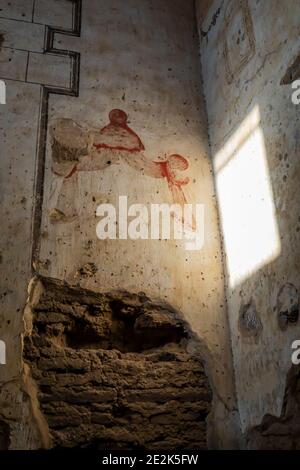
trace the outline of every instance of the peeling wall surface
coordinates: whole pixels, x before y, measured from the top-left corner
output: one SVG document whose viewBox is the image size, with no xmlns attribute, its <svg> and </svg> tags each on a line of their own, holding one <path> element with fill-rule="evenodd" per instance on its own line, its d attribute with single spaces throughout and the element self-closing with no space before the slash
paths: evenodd
<svg viewBox="0 0 300 470">
<path fill-rule="evenodd" d="M 12 448 L 36 448 L 42 444 L 30 417 L 32 413 L 45 428 L 39 411 L 36 393 L 27 368 L 23 369 L 22 354 L 23 311 L 32 274 L 96 293 L 108 293 L 120 288 L 132 294 L 142 293 L 150 298 L 166 302 L 179 312 L 202 344 L 202 352 L 213 393 L 213 409 L 210 416 L 210 446 L 233 447 L 235 430 L 231 421 L 235 406 L 231 351 L 228 331 L 220 241 L 207 134 L 206 112 L 202 95 L 193 2 L 170 1 L 93 0 L 79 1 L 34 0 L 9 2 L 2 0 L 0 15 L 1 45 L 0 78 L 5 79 L 7 87 L 7 104 L 1 110 L 2 237 L 1 266 L 2 270 L 0 338 L 7 344 L 7 364 L 0 367 L 1 396 L 0 417 L 2 442 Z M 202 250 L 188 251 L 183 240 L 99 240 L 96 235 L 97 207 L 103 203 L 113 203 L 117 208 L 119 196 L 128 196 L 128 204 L 173 203 L 200 203 L 205 205 L 205 241 Z M 224 130 L 223 114 L 217 113 L 220 123 L 214 133 Z M 291 274 L 286 281 L 278 280 L 278 289 L 286 282 L 297 283 Z M 283 44 L 278 54 L 286 59 L 287 44 Z M 210 115 L 219 100 L 212 103 L 207 92 Z M 203 46 L 203 55 L 214 52 Z M 231 321 L 233 325 L 232 302 L 230 298 Z M 45 435 L 43 443 L 49 445 Z M 210 71 L 205 70 L 206 80 Z"/>
<path fill-rule="evenodd" d="M 290 396 L 290 383 L 286 376 L 291 368 L 292 342 L 300 337 L 299 296 L 300 283 L 299 268 L 300 236 L 299 201 L 300 152 L 299 141 L 299 108 L 292 103 L 291 81 L 296 78 L 296 71 L 299 60 L 299 27 L 300 5 L 298 0 L 278 1 L 222 1 L 214 0 L 204 22 L 199 25 L 201 40 L 200 48 L 209 125 L 209 131 L 227 268 L 227 297 L 238 404 L 243 432 L 256 427 L 255 433 L 250 433 L 247 446 L 257 448 L 261 445 L 270 448 L 300 448 L 293 437 L 293 426 L 280 424 L 280 418 L 288 424 L 292 407 L 287 406 L 284 397 Z M 261 438 L 263 431 L 271 437 Z M 294 394 L 293 404 L 299 399 Z"/>
</svg>

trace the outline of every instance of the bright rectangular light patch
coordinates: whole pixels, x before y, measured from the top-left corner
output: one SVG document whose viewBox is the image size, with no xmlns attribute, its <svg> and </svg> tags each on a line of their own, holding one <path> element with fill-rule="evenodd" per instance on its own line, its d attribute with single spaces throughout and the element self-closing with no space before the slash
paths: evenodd
<svg viewBox="0 0 300 470">
<path fill-rule="evenodd" d="M 221 220 L 224 238 L 230 287 L 234 287 L 250 276 L 260 268 L 278 256 L 281 248 L 277 225 L 272 191 L 266 155 L 263 133 L 260 127 L 260 121 L 259 108 L 255 107 L 250 114 L 220 152 L 215 157 L 214 162 Z"/>
</svg>

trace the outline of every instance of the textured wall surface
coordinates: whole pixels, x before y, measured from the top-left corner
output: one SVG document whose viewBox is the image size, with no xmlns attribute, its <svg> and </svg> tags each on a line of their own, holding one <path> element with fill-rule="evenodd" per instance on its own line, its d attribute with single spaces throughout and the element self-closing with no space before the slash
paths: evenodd
<svg viewBox="0 0 300 470">
<path fill-rule="evenodd" d="M 10 446 L 14 448 L 36 447 L 37 443 L 36 431 L 28 425 L 33 390 L 28 369 L 22 367 L 23 310 L 32 267 L 35 273 L 96 292 L 124 289 L 130 293 L 144 292 L 147 296 L 165 301 L 178 310 L 204 345 L 203 352 L 214 396 L 209 439 L 214 447 L 234 445 L 229 417 L 234 411 L 235 403 L 231 356 L 224 296 L 224 283 L 217 216 L 209 153 L 205 107 L 202 96 L 193 2 L 169 1 L 112 1 L 86 0 L 80 10 L 80 1 L 37 1 L 35 2 L 1 2 L 1 52 L 0 75 L 7 82 L 7 105 L 1 111 L 3 139 L 1 147 L 4 188 L 3 219 L 8 222 L 1 238 L 3 277 L 0 338 L 7 342 L 7 366 L 1 366 L 1 420 L 9 424 Z M 179 240 L 100 240 L 96 238 L 97 208 L 100 203 L 116 203 L 120 195 L 126 195 L 130 204 L 171 203 L 175 202 L 200 203 L 205 205 L 205 244 L 201 251 L 186 251 L 184 242 Z M 118 115 L 109 113 L 114 109 L 121 110 Z"/>
<path fill-rule="evenodd" d="M 269 450 L 300 450 L 300 431 L 299 427 L 300 413 L 300 398 L 299 394 L 300 386 L 300 379 L 299 368 L 294 367 L 287 376 L 286 385 L 282 409 L 280 416 L 276 417 L 271 415 L 266 415 L 259 426 L 254 427 L 249 433 L 247 438 L 248 444 L 248 448 L 252 449 Z"/>
<path fill-rule="evenodd" d="M 91 292 L 68 287 L 58 282 L 37 281 L 31 295 L 32 327 L 25 339 L 25 357 L 37 385 L 37 395 L 53 447 L 77 447 L 100 449 L 168 449 L 207 448 L 207 428 L 206 419 L 211 407 L 212 395 L 203 365 L 196 356 L 188 352 L 191 336 L 178 314 L 168 306 L 155 304 L 144 296 L 121 293 L 113 295 L 96 295 Z"/>
<path fill-rule="evenodd" d="M 299 251 L 300 237 L 299 214 L 299 108 L 291 102 L 291 80 L 295 79 L 299 53 L 299 24 L 300 6 L 298 1 L 233 1 L 214 1 L 202 26 L 201 41 L 202 66 L 210 136 L 227 269 L 227 295 L 239 412 L 244 431 L 261 423 L 265 414 L 273 415 L 274 419 L 285 416 L 284 396 L 289 396 L 290 383 L 286 375 L 291 368 L 292 342 L 300 337 L 299 310 Z M 287 425 L 279 431 L 285 435 L 285 446 L 292 442 L 292 426 Z M 268 448 L 277 446 L 275 437 L 263 442 Z"/>
</svg>

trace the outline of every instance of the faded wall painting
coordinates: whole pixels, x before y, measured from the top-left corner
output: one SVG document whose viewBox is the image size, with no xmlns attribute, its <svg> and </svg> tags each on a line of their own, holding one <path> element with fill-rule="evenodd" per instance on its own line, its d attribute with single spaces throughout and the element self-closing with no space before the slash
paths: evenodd
<svg viewBox="0 0 300 470">
<path fill-rule="evenodd" d="M 118 109 L 112 109 L 109 114 L 109 123 L 99 130 L 87 128 L 70 119 L 61 118 L 53 121 L 50 128 L 52 151 L 52 185 L 49 200 L 49 215 L 52 223 L 65 223 L 74 221 L 78 215 L 74 206 L 74 202 L 78 196 L 78 172 L 93 171 L 99 171 L 103 172 L 112 165 L 118 165 L 121 161 L 135 170 L 139 179 L 143 175 L 162 180 L 162 184 L 167 184 L 170 194 L 173 203 L 182 206 L 188 203 L 184 188 L 189 182 L 189 178 L 183 172 L 188 169 L 189 163 L 186 157 L 178 154 L 166 155 L 153 160 L 147 156 L 147 150 L 139 136 L 127 124 L 128 117 L 125 111 Z M 196 229 L 192 218 L 191 228 Z"/>
<path fill-rule="evenodd" d="M 243 67 L 249 62 L 254 55 L 255 51 L 255 41 L 253 29 L 253 25 L 250 11 L 247 0 L 232 0 L 226 5 L 225 18 L 225 37 L 223 53 L 225 61 L 226 75 L 228 83 L 232 83 L 238 76 Z"/>
</svg>

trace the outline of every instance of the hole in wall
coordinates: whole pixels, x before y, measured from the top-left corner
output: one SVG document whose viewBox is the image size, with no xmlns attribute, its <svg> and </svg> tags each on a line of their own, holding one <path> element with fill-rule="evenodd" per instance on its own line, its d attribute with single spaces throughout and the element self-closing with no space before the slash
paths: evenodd
<svg viewBox="0 0 300 470">
<path fill-rule="evenodd" d="M 240 308 L 239 321 L 238 327 L 239 325 L 239 331 L 240 331 L 244 337 L 254 337 L 257 342 L 263 328 L 263 326 L 257 311 L 255 303 L 252 298 L 248 303 L 242 304 Z"/>
<path fill-rule="evenodd" d="M 190 353 L 188 347 L 191 336 L 187 325 L 178 312 L 168 305 L 152 301 L 143 294 L 130 294 L 126 292 L 98 294 L 78 288 L 73 288 L 57 281 L 42 279 L 42 290 L 32 307 L 32 333 L 24 338 L 24 359 L 30 367 L 32 376 L 36 383 L 40 408 L 48 424 L 53 446 L 57 448 L 128 449 L 179 449 L 206 448 L 206 418 L 211 408 L 212 394 L 200 355 Z"/>
</svg>

